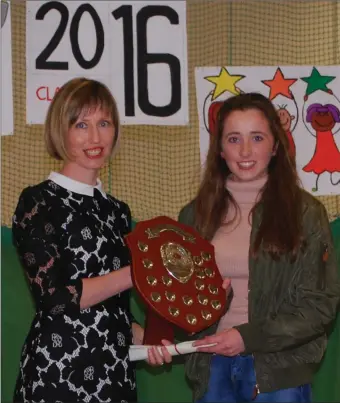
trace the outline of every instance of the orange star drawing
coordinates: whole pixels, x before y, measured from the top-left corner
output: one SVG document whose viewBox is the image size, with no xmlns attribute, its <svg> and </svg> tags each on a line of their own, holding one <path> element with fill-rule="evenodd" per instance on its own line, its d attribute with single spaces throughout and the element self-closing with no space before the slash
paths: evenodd
<svg viewBox="0 0 340 403">
<path fill-rule="evenodd" d="M 288 79 L 284 78 L 284 76 L 280 68 L 277 68 L 273 79 L 271 80 L 263 80 L 262 83 L 263 83 L 269 87 L 270 87 L 270 92 L 269 99 L 272 100 L 278 95 L 282 95 L 287 97 L 288 98 L 293 99 L 293 96 L 291 91 L 290 90 L 290 86 L 294 84 L 297 80 L 298 79 Z"/>
</svg>

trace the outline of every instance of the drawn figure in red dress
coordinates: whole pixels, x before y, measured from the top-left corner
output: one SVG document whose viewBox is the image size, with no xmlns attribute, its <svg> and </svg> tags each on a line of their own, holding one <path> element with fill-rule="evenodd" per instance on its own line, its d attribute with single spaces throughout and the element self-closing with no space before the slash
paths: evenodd
<svg viewBox="0 0 340 403">
<path fill-rule="evenodd" d="M 289 153 L 293 160 L 295 161 L 296 155 L 296 149 L 294 139 L 292 135 L 292 123 L 295 118 L 295 116 L 291 115 L 289 111 L 287 110 L 286 105 L 282 105 L 284 106 L 279 106 L 279 108 L 277 111 L 279 117 L 281 122 L 281 124 L 286 133 L 288 139 L 289 145 Z"/>
<path fill-rule="evenodd" d="M 332 173 L 340 173 L 340 153 L 334 139 L 334 135 L 332 131 L 336 123 L 340 123 L 340 112 L 338 108 L 331 104 L 321 105 L 323 104 L 313 103 L 308 107 L 306 115 L 306 122 L 310 123 L 312 127 L 316 132 L 316 144 L 314 154 L 310 161 L 302 170 L 306 172 L 312 172 L 317 175 L 315 187 L 311 190 L 314 192 L 318 191 L 318 181 L 321 174 L 325 172 L 329 172 L 332 185 L 338 185 L 340 180 L 333 182 Z"/>
<path fill-rule="evenodd" d="M 207 128 L 210 134 L 211 135 L 215 135 L 216 126 L 218 113 L 223 103 L 223 101 L 218 101 L 211 103 L 208 110 L 208 128 Z"/>
<path fill-rule="evenodd" d="M 211 93 L 209 93 L 205 100 L 204 105 L 203 111 L 204 117 L 207 109 L 208 110 L 207 117 L 208 118 L 205 117 L 204 122 L 206 130 L 209 132 L 210 136 L 215 135 L 216 125 L 217 123 L 218 113 L 225 100 L 225 99 L 217 101 L 212 102 L 210 105 L 208 103 L 211 97 Z M 243 91 L 237 87 L 234 88 L 241 94 L 242 92 L 243 94 Z"/>
</svg>

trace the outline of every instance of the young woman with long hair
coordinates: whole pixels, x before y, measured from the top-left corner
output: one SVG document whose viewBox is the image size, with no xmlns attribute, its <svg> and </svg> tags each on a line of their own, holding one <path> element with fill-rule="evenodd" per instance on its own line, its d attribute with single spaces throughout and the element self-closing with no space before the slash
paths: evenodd
<svg viewBox="0 0 340 403">
<path fill-rule="evenodd" d="M 226 100 L 219 111 L 216 132 L 212 136 L 202 183 L 194 200 L 182 209 L 178 220 L 192 226 L 214 245 L 216 262 L 223 277 L 230 277 L 233 294 L 229 308 L 216 327 L 211 328 L 195 342 L 197 346 L 215 344 L 211 347 L 199 347 L 199 352 L 188 356 L 186 364 L 186 373 L 193 386 L 195 402 L 311 402 L 311 381 L 325 351 L 328 332 L 336 315 L 340 292 L 332 240 L 326 210 L 320 202 L 301 188 L 295 166 L 289 155 L 287 139 L 274 106 L 266 97 L 256 93 L 240 94 Z"/>
</svg>

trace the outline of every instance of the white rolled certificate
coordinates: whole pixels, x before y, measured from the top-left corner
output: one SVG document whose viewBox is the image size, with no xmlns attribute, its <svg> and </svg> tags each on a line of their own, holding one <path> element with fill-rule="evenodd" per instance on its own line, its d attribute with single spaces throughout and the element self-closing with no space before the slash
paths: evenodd
<svg viewBox="0 0 340 403">
<path fill-rule="evenodd" d="M 170 354 L 173 356 L 191 353 L 196 352 L 198 347 L 193 346 L 194 341 L 188 341 L 166 346 L 166 347 Z M 130 361 L 146 360 L 148 356 L 148 349 L 153 346 L 147 345 L 132 345 L 129 349 L 129 355 Z M 210 347 L 216 344 L 209 344 L 199 347 Z M 162 355 L 161 350 L 159 346 L 159 350 Z"/>
</svg>

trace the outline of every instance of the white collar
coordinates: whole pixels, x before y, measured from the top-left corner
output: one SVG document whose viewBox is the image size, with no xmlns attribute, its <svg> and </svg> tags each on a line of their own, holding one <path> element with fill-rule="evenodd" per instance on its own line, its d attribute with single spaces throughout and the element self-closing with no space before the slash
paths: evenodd
<svg viewBox="0 0 340 403">
<path fill-rule="evenodd" d="M 48 179 L 54 182 L 58 185 L 68 190 L 76 193 L 93 197 L 94 189 L 99 190 L 103 197 L 108 198 L 102 186 L 102 182 L 98 178 L 95 186 L 80 182 L 70 178 L 62 174 L 55 172 L 51 172 Z"/>
</svg>

